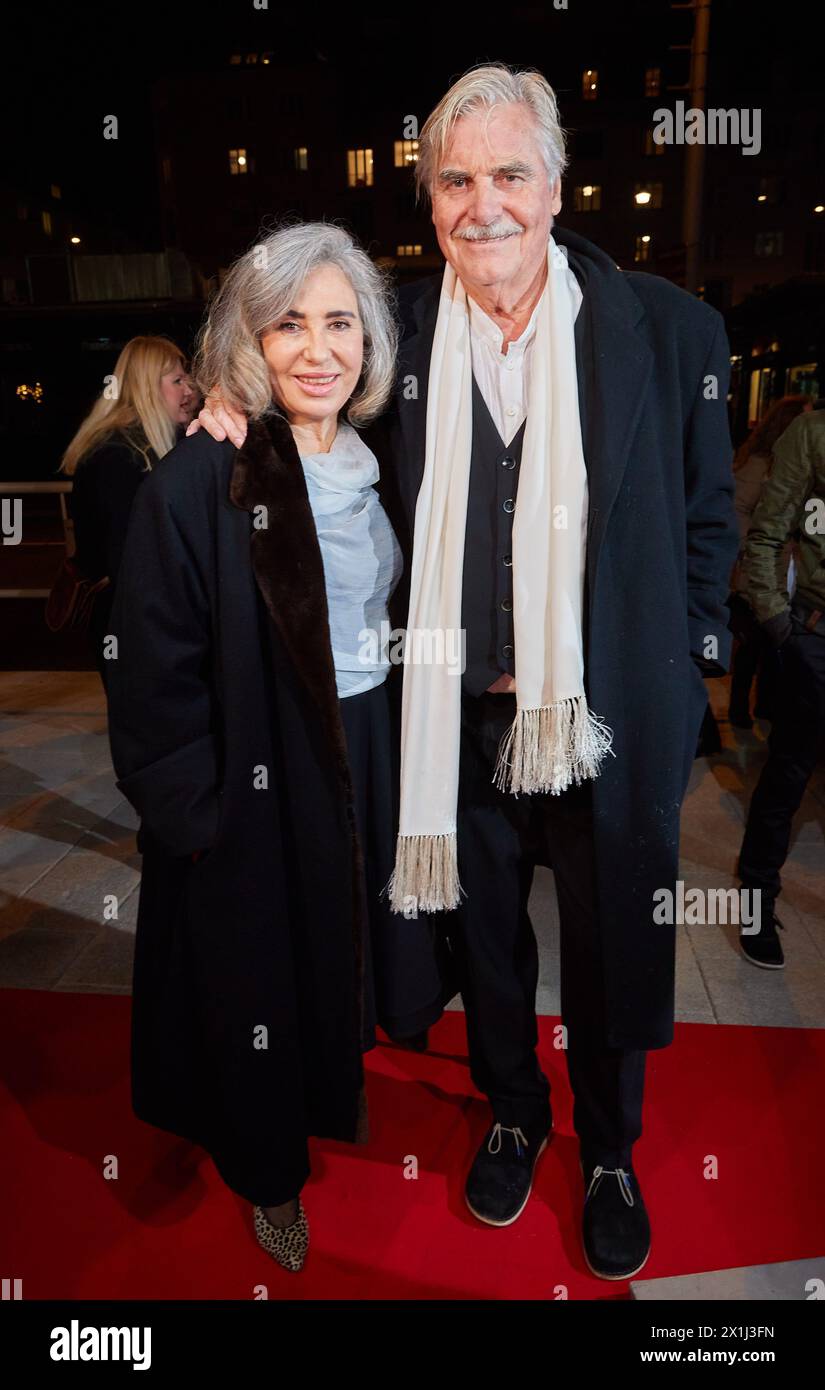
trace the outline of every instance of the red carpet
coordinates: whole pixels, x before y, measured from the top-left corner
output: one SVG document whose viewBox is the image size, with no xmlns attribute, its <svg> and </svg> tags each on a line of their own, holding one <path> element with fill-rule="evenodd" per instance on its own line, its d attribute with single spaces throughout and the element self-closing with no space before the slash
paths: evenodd
<svg viewBox="0 0 825 1390">
<path fill-rule="evenodd" d="M 255 1243 L 249 1207 L 225 1188 L 204 1152 L 152 1129 L 132 1117 L 128 1085 L 129 998 L 5 990 L 0 995 L 0 1051 L 6 1080 L 0 1091 L 0 1276 L 23 1279 L 23 1298 L 251 1299 L 256 1285 L 266 1284 L 271 1299 L 530 1299 L 581 1298 L 621 1298 L 628 1288 L 590 1276 L 579 1249 L 578 1228 L 582 1190 L 563 1053 L 554 1049 L 553 1018 L 541 1019 L 541 1059 L 553 1086 L 556 1137 L 541 1160 L 533 1196 L 520 1221 L 505 1230 L 481 1227 L 466 1211 L 461 1190 L 466 1167 L 487 1125 L 487 1109 L 472 1090 L 467 1071 L 463 1014 L 448 1014 L 432 1034 L 430 1052 L 422 1057 L 385 1045 L 367 1058 L 373 1140 L 364 1148 L 322 1141 L 314 1145 L 313 1176 L 304 1195 L 311 1226 L 311 1250 L 302 1275 L 283 1273 Z M 673 1047 L 649 1055 L 645 1134 L 636 1151 L 636 1165 L 651 1215 L 654 1241 L 644 1278 L 820 1255 L 825 1247 L 825 1197 L 820 1162 L 825 1140 L 822 1101 L 825 1030 L 679 1025 Z M 117 1181 L 102 1176 L 108 1155 L 118 1159 Z M 407 1156 L 417 1158 L 418 1179 L 404 1178 Z M 704 1177 L 709 1156 L 716 1157 L 718 1178 Z"/>
</svg>

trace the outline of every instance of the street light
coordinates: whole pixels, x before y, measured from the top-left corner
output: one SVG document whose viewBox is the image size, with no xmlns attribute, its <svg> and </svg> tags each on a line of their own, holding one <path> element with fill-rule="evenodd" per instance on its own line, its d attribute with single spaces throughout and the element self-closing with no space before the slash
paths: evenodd
<svg viewBox="0 0 825 1390">
<path fill-rule="evenodd" d="M 71 236 L 70 241 L 72 245 L 79 245 L 81 240 L 78 236 L 74 235 L 76 236 Z"/>
<path fill-rule="evenodd" d="M 643 206 L 648 204 L 651 199 L 651 195 L 649 191 L 641 191 L 635 194 L 635 200 L 638 205 Z"/>
</svg>

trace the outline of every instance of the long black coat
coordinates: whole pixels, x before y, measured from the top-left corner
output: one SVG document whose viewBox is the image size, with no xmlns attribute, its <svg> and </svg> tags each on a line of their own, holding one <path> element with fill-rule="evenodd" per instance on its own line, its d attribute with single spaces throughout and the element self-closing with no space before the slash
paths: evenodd
<svg viewBox="0 0 825 1390">
<path fill-rule="evenodd" d="M 731 653 L 725 599 L 738 542 L 733 503 L 732 456 L 726 404 L 730 354 L 720 314 L 664 279 L 637 272 L 621 272 L 609 256 L 581 237 L 557 225 L 553 230 L 584 290 L 577 329 L 577 365 L 589 493 L 584 644 L 586 689 L 591 707 L 614 732 L 613 751 L 593 785 L 598 892 L 607 992 L 606 1045 L 645 1049 L 666 1046 L 673 1036 L 675 929 L 653 923 L 654 890 L 676 887 L 680 812 L 706 704 L 702 675 L 724 674 Z M 385 469 L 385 504 L 409 558 L 415 504 L 423 473 L 428 375 L 441 279 L 441 274 L 400 290 L 404 332 L 392 410 L 374 427 L 371 441 Z"/>
<path fill-rule="evenodd" d="M 110 618 L 129 518 L 136 493 L 148 474 L 147 459 L 152 468 L 159 460 L 136 425 L 131 431 L 116 431 L 99 447 L 80 461 L 73 477 L 73 486 L 68 498 L 68 507 L 74 526 L 76 550 L 75 559 L 81 572 L 93 580 L 108 575 L 110 582 L 95 598 L 89 625 L 89 635 L 97 664 L 102 674 L 108 675 L 107 663 L 102 659 L 102 639 L 110 630 Z M 138 446 L 138 442 L 147 449 L 146 457 Z"/>
<path fill-rule="evenodd" d="M 352 1140 L 366 1138 L 361 1035 L 365 917 L 350 772 L 335 683 L 322 560 L 299 457 L 288 425 L 277 417 L 251 427 L 242 451 L 202 433 L 184 441 L 147 476 L 135 497 L 112 618 L 120 649 L 109 670 L 110 743 L 119 787 L 140 814 L 143 869 L 136 944 L 133 1013 L 133 1104 L 138 1117 L 204 1145 L 228 1185 L 251 1201 L 274 1205 L 294 1195 L 307 1177 L 306 1135 Z M 193 863 L 193 851 L 210 851 Z"/>
</svg>

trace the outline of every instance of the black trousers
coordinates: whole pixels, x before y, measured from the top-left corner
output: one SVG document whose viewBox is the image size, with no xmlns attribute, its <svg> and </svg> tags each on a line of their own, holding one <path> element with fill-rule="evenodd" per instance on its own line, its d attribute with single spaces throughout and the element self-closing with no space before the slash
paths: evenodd
<svg viewBox="0 0 825 1390">
<path fill-rule="evenodd" d="M 446 918 L 465 1010 L 472 1080 L 490 1099 L 495 1119 L 508 1127 L 551 1122 L 550 1086 L 536 1059 L 537 1029 L 535 1002 L 538 974 L 538 948 L 527 910 L 536 863 L 552 866 L 555 875 L 560 919 L 561 999 L 568 1071 L 574 1098 L 574 1123 L 585 1162 L 628 1167 L 633 1143 L 640 1137 L 646 1052 L 605 1047 L 603 969 L 595 888 L 591 785 L 572 788 L 560 795 L 512 796 L 491 784 L 499 741 L 516 713 L 515 695 L 483 695 L 477 699 L 463 694 L 460 778 L 457 829 L 460 879 L 468 898 Z"/>
<path fill-rule="evenodd" d="M 362 1045 L 364 1052 L 376 1046 L 376 1022 L 395 1040 L 419 1033 L 436 1022 L 456 989 L 450 982 L 450 961 L 442 937 L 440 941 L 431 919 L 424 916 L 412 921 L 390 911 L 387 896 L 381 894 L 393 871 L 398 818 L 397 791 L 399 784 L 398 751 L 394 742 L 386 686 L 382 684 L 359 694 L 339 700 L 354 791 L 356 822 L 362 850 L 369 929 L 364 940 L 364 1022 Z"/>
<path fill-rule="evenodd" d="M 781 869 L 788 855 L 793 821 L 818 758 L 825 729 L 825 616 L 811 629 L 805 626 L 811 610 L 797 602 L 792 608 L 793 631 L 778 651 L 780 669 L 774 717 L 768 742 L 769 754 L 751 801 L 739 861 L 739 873 L 744 887 L 761 890 L 764 901 L 773 902 L 781 890 Z"/>
<path fill-rule="evenodd" d="M 739 594 L 732 594 L 727 601 L 732 613 L 731 627 L 737 638 L 732 659 L 730 688 L 729 713 L 750 713 L 751 687 L 755 676 L 757 681 L 755 708 L 758 716 L 773 719 L 779 673 L 779 664 L 777 653 L 756 621 L 746 600 Z"/>
</svg>

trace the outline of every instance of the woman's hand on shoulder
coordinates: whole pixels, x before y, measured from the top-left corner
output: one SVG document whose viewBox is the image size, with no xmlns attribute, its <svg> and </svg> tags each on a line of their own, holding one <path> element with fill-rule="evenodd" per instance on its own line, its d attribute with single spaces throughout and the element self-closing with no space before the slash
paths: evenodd
<svg viewBox="0 0 825 1390">
<path fill-rule="evenodd" d="M 189 425 L 186 431 L 186 436 L 195 435 L 201 427 L 215 440 L 222 441 L 227 438 L 239 449 L 245 441 L 247 430 L 247 419 L 242 413 L 224 403 L 216 393 L 210 393 L 206 398 L 200 413 Z"/>
</svg>

